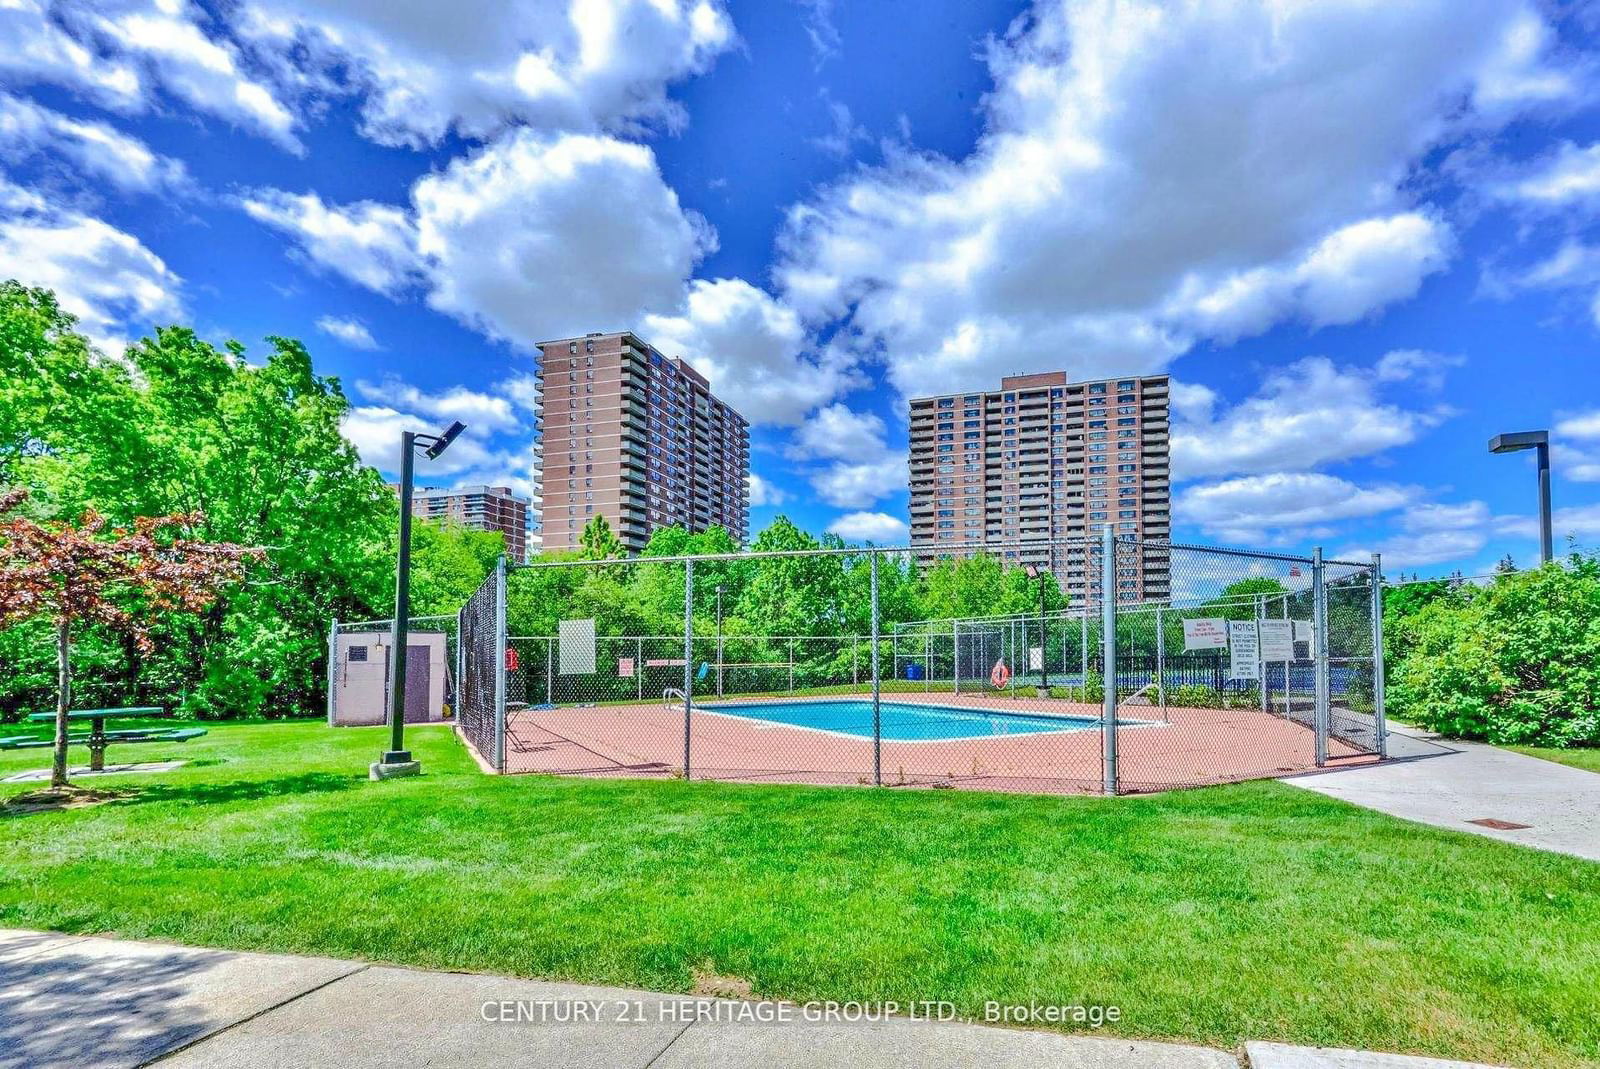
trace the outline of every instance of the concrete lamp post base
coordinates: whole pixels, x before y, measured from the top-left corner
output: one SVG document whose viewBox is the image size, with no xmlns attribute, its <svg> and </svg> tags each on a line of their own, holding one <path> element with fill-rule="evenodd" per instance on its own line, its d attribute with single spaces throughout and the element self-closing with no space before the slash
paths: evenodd
<svg viewBox="0 0 1600 1069">
<path fill-rule="evenodd" d="M 369 776 L 371 780 L 376 781 L 407 776 L 421 775 L 421 766 L 419 761 L 407 759 L 396 761 L 388 760 L 389 755 L 385 755 L 385 760 L 373 763 L 370 767 Z"/>
<path fill-rule="evenodd" d="M 1043 699 L 1052 697 L 1052 688 L 1044 686 L 1035 686 L 1036 697 Z"/>
</svg>

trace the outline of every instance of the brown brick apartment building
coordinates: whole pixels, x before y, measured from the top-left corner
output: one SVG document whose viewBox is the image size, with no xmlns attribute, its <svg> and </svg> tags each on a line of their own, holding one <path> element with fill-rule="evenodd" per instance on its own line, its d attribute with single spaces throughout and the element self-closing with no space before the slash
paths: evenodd
<svg viewBox="0 0 1600 1069">
<path fill-rule="evenodd" d="M 1165 376 L 1069 383 L 1064 372 L 1003 377 L 999 390 L 912 399 L 910 406 L 910 506 L 912 543 L 923 559 L 977 552 L 957 546 L 995 544 L 993 552 L 1012 564 L 1036 564 L 1049 568 L 1072 599 L 1100 600 L 1100 574 L 1086 563 L 1085 554 L 1057 548 L 1002 545 L 1033 540 L 1097 538 L 1108 523 L 1120 534 L 1161 541 L 1170 540 L 1169 383 Z M 1168 553 L 1156 547 L 1118 566 L 1118 600 L 1164 600 L 1170 593 Z"/>
<path fill-rule="evenodd" d="M 419 488 L 414 491 L 412 510 L 414 516 L 435 519 L 450 519 L 472 529 L 499 531 L 504 534 L 507 559 L 519 562 L 527 559 L 529 540 L 528 525 L 530 502 L 515 495 L 509 487 L 473 485 L 447 489 Z"/>
<path fill-rule="evenodd" d="M 697 532 L 721 524 L 742 544 L 748 532 L 749 421 L 711 393 L 709 381 L 682 359 L 667 357 L 629 331 L 557 340 L 541 344 L 543 498 L 540 513 L 544 550 L 575 548 L 584 525 L 595 515 L 604 515 L 625 546 L 634 553 L 643 548 L 656 526 L 678 525 Z"/>
</svg>

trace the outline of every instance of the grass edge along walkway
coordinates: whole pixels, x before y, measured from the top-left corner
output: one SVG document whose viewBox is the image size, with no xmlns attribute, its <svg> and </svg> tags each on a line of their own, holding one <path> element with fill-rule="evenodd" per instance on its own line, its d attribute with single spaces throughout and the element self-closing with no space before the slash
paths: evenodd
<svg viewBox="0 0 1600 1069">
<path fill-rule="evenodd" d="M 1600 988 L 1600 865 L 1406 823 L 1270 782 L 1120 799 L 1036 797 L 943 792 L 481 776 L 447 729 L 419 728 L 408 736 L 428 775 L 377 785 L 362 778 L 383 731 L 296 723 L 221 725 L 177 754 L 193 763 L 175 772 L 97 780 L 131 792 L 123 801 L 84 809 L 0 818 L 0 926 L 164 939 L 187 944 L 299 953 L 686 992 L 697 969 L 750 981 L 757 996 L 782 999 L 949 1000 L 970 1016 L 986 1001 L 1118 1005 L 1116 1034 L 1232 1048 L 1245 1038 L 1364 1048 L 1542 1067 L 1600 1063 L 1593 991 Z M 2 754 L 0 774 L 31 765 Z"/>
</svg>

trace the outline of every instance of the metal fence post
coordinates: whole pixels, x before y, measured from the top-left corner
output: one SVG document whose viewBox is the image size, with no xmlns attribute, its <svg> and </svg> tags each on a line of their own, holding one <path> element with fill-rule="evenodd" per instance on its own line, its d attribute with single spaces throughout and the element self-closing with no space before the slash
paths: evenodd
<svg viewBox="0 0 1600 1069">
<path fill-rule="evenodd" d="M 961 691 L 960 685 L 959 660 L 958 621 L 952 620 L 951 626 L 952 642 L 952 663 L 953 693 L 959 695 Z"/>
<path fill-rule="evenodd" d="M 1156 608 L 1156 682 L 1159 701 L 1164 721 L 1170 722 L 1165 684 L 1165 648 L 1163 608 L 1158 604 Z"/>
<path fill-rule="evenodd" d="M 859 683 L 858 652 L 858 636 L 852 634 L 851 639 L 852 663 L 852 688 L 858 687 Z"/>
<path fill-rule="evenodd" d="M 1103 685 L 1104 689 L 1102 720 L 1104 744 L 1103 781 L 1104 794 L 1113 796 L 1117 793 L 1118 769 L 1116 714 L 1117 706 L 1117 689 L 1116 656 L 1117 652 L 1115 583 L 1116 545 L 1113 528 L 1108 524 L 1103 530 L 1101 592 L 1104 660 L 1103 671 Z"/>
<path fill-rule="evenodd" d="M 1087 655 L 1088 651 L 1087 634 L 1089 617 L 1088 612 L 1088 599 L 1084 598 L 1082 605 L 1080 619 L 1080 700 L 1087 702 Z"/>
<path fill-rule="evenodd" d="M 338 662 L 337 651 L 338 618 L 331 618 L 328 642 L 327 695 L 327 722 L 330 727 L 336 724 L 336 695 Z"/>
<path fill-rule="evenodd" d="M 1325 573 L 1321 546 L 1314 548 L 1312 562 L 1313 619 L 1314 711 L 1313 716 L 1315 765 L 1321 767 L 1326 764 L 1328 756 L 1328 740 L 1330 716 L 1327 617 Z"/>
<path fill-rule="evenodd" d="M 505 755 L 507 726 L 506 719 L 506 664 L 507 630 L 506 595 L 507 578 L 506 559 L 503 555 L 497 559 L 496 570 L 495 641 L 495 709 L 494 764 L 497 772 L 504 772 L 506 767 Z"/>
<path fill-rule="evenodd" d="M 1293 706 L 1293 694 L 1291 682 L 1292 664 L 1292 658 L 1294 650 L 1293 631 L 1293 624 L 1289 623 L 1290 639 L 1289 648 L 1291 657 L 1283 662 L 1283 678 L 1284 716 L 1286 720 L 1292 718 Z M 1290 621 L 1289 596 L 1286 594 L 1281 597 L 1282 618 L 1286 621 Z"/>
<path fill-rule="evenodd" d="M 643 645 L 643 638 L 639 636 L 636 640 L 636 654 L 634 664 L 634 673 L 636 678 L 637 694 L 638 700 L 642 702 L 643 698 L 644 674 Z"/>
<path fill-rule="evenodd" d="M 1257 664 L 1260 707 L 1263 714 L 1269 710 L 1269 695 L 1266 663 L 1260 639 L 1262 622 L 1265 618 L 1264 595 L 1259 593 L 1255 597 L 1254 615 L 1257 638 Z"/>
<path fill-rule="evenodd" d="M 871 640 L 872 644 L 871 661 L 872 689 L 874 785 L 882 785 L 881 754 L 881 719 L 879 641 L 880 627 L 878 565 L 878 553 L 870 552 L 870 588 Z"/>
<path fill-rule="evenodd" d="M 465 603 L 457 613 L 455 694 L 452 710 L 452 720 L 459 726 L 463 695 L 465 671 L 465 651 L 462 639 L 465 631 L 465 622 L 466 608 Z"/>
<path fill-rule="evenodd" d="M 546 680 L 547 684 L 546 705 L 553 706 L 553 694 L 554 660 L 553 653 L 555 637 L 546 637 Z"/>
<path fill-rule="evenodd" d="M 684 638 L 684 665 L 683 682 L 684 704 L 684 744 L 683 763 L 684 779 L 689 781 L 691 772 L 691 717 L 693 684 L 694 680 L 692 657 L 693 619 L 693 559 L 685 561 Z"/>
<path fill-rule="evenodd" d="M 931 691 L 932 664 L 931 659 L 931 632 L 924 632 L 924 654 L 923 677 L 925 694 Z"/>
<path fill-rule="evenodd" d="M 1385 669 L 1383 647 L 1383 596 L 1381 562 L 1381 554 L 1375 552 L 1372 556 L 1372 646 L 1374 721 L 1379 758 L 1387 758 L 1387 735 L 1385 701 Z"/>
<path fill-rule="evenodd" d="M 795 644 L 795 639 L 792 637 L 788 639 L 788 692 L 791 696 L 794 691 Z"/>
</svg>

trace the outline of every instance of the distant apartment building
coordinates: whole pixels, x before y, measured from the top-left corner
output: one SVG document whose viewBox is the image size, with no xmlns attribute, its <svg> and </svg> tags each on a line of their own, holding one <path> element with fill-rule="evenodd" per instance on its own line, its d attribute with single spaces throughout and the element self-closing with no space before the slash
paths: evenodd
<svg viewBox="0 0 1600 1069">
<path fill-rule="evenodd" d="M 912 543 L 922 560 L 987 551 L 1017 565 L 1033 564 L 1049 569 L 1074 601 L 1099 602 L 1102 579 L 1081 541 L 1097 539 L 1109 523 L 1118 534 L 1152 542 L 1170 541 L 1169 381 L 1163 376 L 1070 383 L 1062 372 L 1003 377 L 999 390 L 912 399 L 910 406 L 910 506 Z M 1170 597 L 1169 551 L 1149 546 L 1117 562 L 1117 599 L 1123 601 L 1160 600 Z"/>
<path fill-rule="evenodd" d="M 630 332 L 593 334 L 543 343 L 540 371 L 543 489 L 540 523 L 543 550 L 575 549 L 584 526 L 596 515 L 604 516 L 629 552 L 641 551 L 656 527 L 678 525 L 694 533 L 720 524 L 741 544 L 748 535 L 749 421 L 713 394 L 706 378 L 680 358 L 669 358 Z"/>
<path fill-rule="evenodd" d="M 528 523 L 531 501 L 515 495 L 508 486 L 472 485 L 450 489 L 419 488 L 414 491 L 412 510 L 414 516 L 438 520 L 451 520 L 471 529 L 498 531 L 504 535 L 506 555 L 510 561 L 521 562 L 527 559 L 529 547 Z"/>
</svg>

